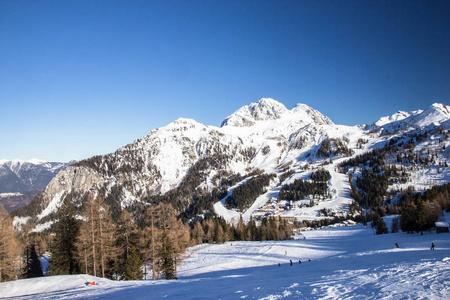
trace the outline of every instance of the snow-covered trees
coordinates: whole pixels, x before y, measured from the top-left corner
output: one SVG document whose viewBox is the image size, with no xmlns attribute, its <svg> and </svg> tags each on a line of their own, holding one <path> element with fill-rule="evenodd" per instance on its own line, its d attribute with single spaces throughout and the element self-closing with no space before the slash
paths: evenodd
<svg viewBox="0 0 450 300">
<path fill-rule="evenodd" d="M 2 204 L 0 204 L 0 281 L 6 281 L 15 279 L 17 276 L 16 272 L 17 270 L 17 263 L 19 259 L 20 250 L 21 251 L 13 230 L 12 222 L 8 214 L 4 208 Z"/>
</svg>

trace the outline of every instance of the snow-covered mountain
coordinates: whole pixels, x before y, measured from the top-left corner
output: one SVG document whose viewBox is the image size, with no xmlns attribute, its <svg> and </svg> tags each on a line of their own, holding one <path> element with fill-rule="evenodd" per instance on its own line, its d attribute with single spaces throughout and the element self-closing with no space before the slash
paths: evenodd
<svg viewBox="0 0 450 300">
<path fill-rule="evenodd" d="M 242 107 L 223 121 L 221 127 L 208 126 L 190 119 L 179 119 L 168 125 L 151 131 L 145 136 L 111 154 L 91 158 L 74 164 L 56 175 L 41 194 L 26 209 L 16 212 L 16 225 L 26 219 L 18 217 L 34 217 L 34 222 L 50 224 L 56 209 L 65 197 L 69 197 L 76 205 L 80 205 L 89 193 L 101 195 L 111 207 L 113 212 L 126 207 L 137 217 L 139 207 L 160 201 L 170 202 L 188 219 L 212 210 L 231 222 L 242 215 L 244 220 L 249 220 L 263 210 L 263 206 L 278 198 L 280 190 L 297 179 L 309 180 L 312 173 L 319 169 L 325 169 L 332 177 L 327 183 L 328 189 L 324 196 L 309 196 L 303 201 L 298 201 L 285 210 L 284 216 L 312 220 L 326 217 L 320 211 L 336 215 L 349 214 L 349 204 L 353 201 L 350 195 L 349 175 L 338 168 L 339 163 L 388 144 L 391 139 L 410 141 L 414 133 L 429 134 L 426 138 L 416 141 L 417 150 L 427 148 L 436 150 L 436 157 L 432 165 L 428 164 L 426 169 L 419 169 L 427 174 L 411 170 L 408 184 L 430 186 L 430 179 L 436 184 L 449 181 L 448 169 L 438 167 L 450 159 L 448 148 L 449 107 L 441 104 L 435 104 L 426 110 L 407 113 L 398 113 L 391 117 L 385 117 L 371 126 L 352 126 L 336 125 L 327 117 L 305 104 L 299 104 L 290 110 L 276 100 L 264 98 L 255 103 Z M 264 174 L 273 174 L 263 193 L 242 211 L 227 205 L 226 200 L 237 187 L 247 184 L 250 178 L 258 178 Z M 354 179 L 358 176 L 358 170 L 353 170 Z"/>
<path fill-rule="evenodd" d="M 43 190 L 58 172 L 65 169 L 70 163 L 48 162 L 37 159 L 33 159 L 26 161 L 18 159 L 13 160 L 0 160 L 0 202 L 2 202 L 6 209 L 9 210 L 28 204 L 39 192 Z"/>
<path fill-rule="evenodd" d="M 268 98 L 264 98 L 255 103 L 251 103 L 250 105 L 244 106 L 228 117 L 222 122 L 222 127 L 226 126 L 243 127 L 249 127 L 254 125 L 260 121 L 273 121 L 283 119 L 288 119 L 291 121 L 295 119 L 300 120 L 306 124 L 314 123 L 317 124 L 332 124 L 331 120 L 323 115 L 319 112 L 304 104 L 298 104 L 295 108 L 290 111 L 281 103 L 275 100 Z"/>
<path fill-rule="evenodd" d="M 400 111 L 389 117 L 383 117 L 373 124 L 374 127 L 382 128 L 387 132 L 402 131 L 406 131 L 418 129 L 423 128 L 430 125 L 435 126 L 439 126 L 444 123 L 450 119 L 450 107 L 439 103 L 435 103 L 428 108 L 424 110 L 419 110 L 408 112 Z"/>
<path fill-rule="evenodd" d="M 37 159 L 33 159 L 26 161 L 18 159 L 13 160 L 0 160 L 0 193 L 13 192 L 21 192 L 43 190 L 45 187 L 58 172 L 66 168 L 71 163 L 49 162 Z"/>
</svg>

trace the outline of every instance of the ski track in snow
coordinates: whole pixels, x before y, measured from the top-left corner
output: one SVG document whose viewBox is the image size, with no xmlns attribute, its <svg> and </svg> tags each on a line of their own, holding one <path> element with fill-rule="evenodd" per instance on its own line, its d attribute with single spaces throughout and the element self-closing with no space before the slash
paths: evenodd
<svg viewBox="0 0 450 300">
<path fill-rule="evenodd" d="M 53 276 L 0 283 L 0 299 L 125 299 L 310 299 L 450 299 L 450 234 L 437 234 L 427 232 L 422 236 L 402 233 L 374 236 L 371 228 L 359 224 L 354 226 L 325 229 L 303 232 L 305 239 L 284 241 L 244 242 L 229 242 L 217 245 L 213 244 L 196 245 L 188 250 L 189 256 L 178 269 L 179 280 L 175 281 L 123 281 L 119 282 L 85 275 L 75 275 Z M 436 250 L 429 249 L 432 240 L 436 242 Z M 96 286 L 88 286 L 87 282 L 96 280 Z M 394 248 L 395 241 L 401 248 Z M 292 267 L 288 260 L 294 261 Z"/>
</svg>

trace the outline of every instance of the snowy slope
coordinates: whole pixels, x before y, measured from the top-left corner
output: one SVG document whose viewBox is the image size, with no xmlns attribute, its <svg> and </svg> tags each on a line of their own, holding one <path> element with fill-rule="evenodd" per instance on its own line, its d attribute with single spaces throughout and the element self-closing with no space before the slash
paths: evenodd
<svg viewBox="0 0 450 300">
<path fill-rule="evenodd" d="M 383 117 L 373 124 L 375 128 L 376 127 L 380 127 L 387 132 L 392 132 L 400 130 L 407 131 L 422 128 L 427 126 L 432 125 L 438 126 L 445 122 L 449 120 L 450 116 L 450 107 L 439 103 L 435 103 L 428 108 L 424 110 L 420 110 L 409 112 L 409 113 L 400 111 L 393 115 L 389 117 Z"/>
<path fill-rule="evenodd" d="M 426 233 L 422 236 L 418 234 L 411 235 L 402 233 L 374 236 L 371 228 L 357 225 L 350 227 L 338 227 L 305 232 L 295 240 L 278 242 L 274 241 L 258 242 L 230 242 L 219 245 L 199 245 L 189 249 L 189 256 L 178 269 L 178 281 L 141 281 L 117 282 L 85 275 L 57 276 L 0 283 L 0 299 L 161 299 L 345 299 L 450 299 L 449 277 L 450 273 L 450 241 L 449 234 Z M 436 243 L 436 251 L 429 250 L 432 240 Z M 88 286 L 86 282 L 97 281 L 96 286 Z M 394 248 L 395 241 L 401 248 Z M 289 260 L 293 260 L 293 266 L 289 265 Z"/>
</svg>

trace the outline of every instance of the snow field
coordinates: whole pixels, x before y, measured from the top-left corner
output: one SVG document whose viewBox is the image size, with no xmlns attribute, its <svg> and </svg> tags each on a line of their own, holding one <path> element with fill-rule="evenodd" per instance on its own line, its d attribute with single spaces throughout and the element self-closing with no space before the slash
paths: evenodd
<svg viewBox="0 0 450 300">
<path fill-rule="evenodd" d="M 364 227 L 359 224 L 355 226 L 333 228 L 303 232 L 301 239 L 286 241 L 245 242 L 229 242 L 218 245 L 210 244 L 198 245 L 189 249 L 190 255 L 178 269 L 178 281 L 125 281 L 119 282 L 83 275 L 54 276 L 0 283 L 0 299 L 161 299 L 345 299 L 450 299 L 449 277 L 450 273 L 450 234 L 438 234 L 425 232 L 423 236 L 419 234 L 410 235 L 402 233 L 374 236 L 370 226 Z M 90 287 L 85 283 L 95 280 L 98 284 Z M 430 250 L 431 241 L 435 242 L 436 250 Z M 395 248 L 395 241 L 401 248 Z M 289 260 L 293 261 L 292 267 Z"/>
</svg>

